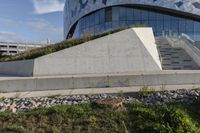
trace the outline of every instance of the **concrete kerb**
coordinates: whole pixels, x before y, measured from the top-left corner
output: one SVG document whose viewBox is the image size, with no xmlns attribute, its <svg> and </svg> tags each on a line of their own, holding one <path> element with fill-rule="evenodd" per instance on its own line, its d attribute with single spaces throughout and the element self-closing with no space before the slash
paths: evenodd
<svg viewBox="0 0 200 133">
<path fill-rule="evenodd" d="M 124 87 L 128 87 L 141 86 L 139 87 L 148 86 L 154 86 L 165 85 L 163 86 L 172 85 L 196 85 L 200 84 L 200 71 L 172 71 L 164 72 L 166 71 L 161 71 L 159 72 L 139 73 L 125 74 L 95 75 L 72 76 L 67 76 L 45 77 L 22 77 L 24 78 L 11 77 L 3 79 L 0 78 L 0 92 L 14 92 L 19 91 L 17 92 L 32 91 L 37 91 L 58 90 L 72 90 L 90 88 L 103 88 Z"/>
<path fill-rule="evenodd" d="M 122 93 L 126 95 L 137 96 L 143 87 L 144 86 L 135 86 L 133 87 L 122 87 L 104 88 L 94 88 L 76 89 L 71 89 L 57 90 L 39 91 L 32 91 L 18 92 L 14 92 L 0 93 L 0 98 L 7 98 L 16 97 L 16 96 L 21 98 L 32 97 L 38 97 L 51 96 L 62 95 L 60 96 L 71 95 L 86 95 L 105 94 L 117 94 Z M 157 86 L 148 86 L 148 88 L 153 88 L 153 91 L 162 91 L 166 90 L 171 91 L 169 90 L 185 89 L 189 89 L 187 90 L 193 89 L 197 89 L 200 87 L 200 83 L 199 85 L 173 85 L 161 86 L 163 85 Z"/>
</svg>

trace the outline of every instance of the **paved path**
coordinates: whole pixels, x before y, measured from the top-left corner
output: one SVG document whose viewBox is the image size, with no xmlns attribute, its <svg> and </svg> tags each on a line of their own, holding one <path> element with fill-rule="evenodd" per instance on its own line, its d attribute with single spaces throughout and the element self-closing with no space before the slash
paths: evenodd
<svg viewBox="0 0 200 133">
<path fill-rule="evenodd" d="M 107 93 L 105 94 L 122 93 L 136 93 L 140 91 L 142 87 L 140 86 L 136 87 L 125 87 L 107 88 L 99 88 L 81 89 L 74 89 L 60 90 L 42 91 L 38 91 L 24 92 L 20 92 L 4 93 L 0 93 L 0 98 L 2 97 L 6 98 L 11 97 L 24 97 L 22 98 L 29 97 L 40 97 L 45 96 L 62 95 L 78 95 L 91 94 L 89 95 L 96 94 L 100 94 Z M 199 89 L 200 85 L 170 85 L 166 86 L 151 86 L 149 87 L 150 89 L 153 88 L 153 90 L 157 91 L 164 90 L 169 90 L 186 89 Z"/>
</svg>

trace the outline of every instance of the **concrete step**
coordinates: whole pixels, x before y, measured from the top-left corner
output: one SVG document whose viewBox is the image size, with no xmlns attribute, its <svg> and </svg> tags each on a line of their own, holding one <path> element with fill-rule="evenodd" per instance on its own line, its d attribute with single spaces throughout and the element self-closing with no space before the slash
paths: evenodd
<svg viewBox="0 0 200 133">
<path fill-rule="evenodd" d="M 198 65 L 194 62 L 190 56 L 186 53 L 186 51 L 180 48 L 174 48 L 170 45 L 169 45 L 167 40 L 162 38 L 157 38 L 156 41 L 157 46 L 161 61 L 163 70 L 195 70 L 199 69 Z"/>
</svg>

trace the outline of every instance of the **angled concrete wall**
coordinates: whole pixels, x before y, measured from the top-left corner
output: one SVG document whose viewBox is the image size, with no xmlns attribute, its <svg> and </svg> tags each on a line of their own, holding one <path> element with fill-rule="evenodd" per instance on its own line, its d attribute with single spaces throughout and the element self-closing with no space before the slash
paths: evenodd
<svg viewBox="0 0 200 133">
<path fill-rule="evenodd" d="M 154 42 L 156 42 L 154 37 L 153 32 L 146 32 L 146 28 L 134 28 L 134 30 L 138 37 L 141 41 L 146 49 L 151 55 L 151 56 L 160 68 L 161 70 L 162 68 L 160 60 L 159 55 L 159 54 L 156 43 Z"/>
<path fill-rule="evenodd" d="M 161 71 L 161 64 L 159 60 L 158 52 L 156 47 L 155 40 L 153 34 L 152 28 L 132 28 L 97 39 L 69 48 L 60 51 L 44 56 L 37 58 L 33 60 L 19 61 L 0 63 L 0 74 L 16 75 L 25 76 L 44 76 L 67 75 L 94 74 L 100 74 L 119 73 L 140 71 L 144 72 L 149 71 Z"/>
<path fill-rule="evenodd" d="M 23 61 L 18 61 L 4 62 L 0 62 L 0 74 L 10 75 L 21 76 L 33 76 L 34 62 L 34 60 L 27 60 Z"/>
<path fill-rule="evenodd" d="M 138 71 L 157 71 L 161 70 L 161 64 L 158 59 L 159 59 L 157 50 L 155 46 L 155 41 L 153 35 L 152 28 L 133 28 L 109 35 L 92 41 L 87 42 L 77 46 L 70 48 L 48 55 L 35 59 L 34 76 L 55 75 L 67 75 L 88 74 L 92 74 L 113 73 L 131 72 Z M 141 30 L 142 34 L 138 31 Z"/>
</svg>

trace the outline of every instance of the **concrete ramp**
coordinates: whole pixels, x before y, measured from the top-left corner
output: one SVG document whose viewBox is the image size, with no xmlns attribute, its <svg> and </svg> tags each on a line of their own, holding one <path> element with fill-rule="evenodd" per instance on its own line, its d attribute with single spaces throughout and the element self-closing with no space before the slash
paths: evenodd
<svg viewBox="0 0 200 133">
<path fill-rule="evenodd" d="M 33 71 L 32 76 L 43 76 L 66 75 L 94 74 L 102 74 L 132 72 L 139 71 L 143 72 L 152 71 L 157 71 L 161 70 L 161 64 L 159 60 L 158 52 L 156 48 L 155 40 L 153 34 L 152 28 L 132 28 L 97 39 L 66 49 L 38 58 L 34 59 L 33 67 L 28 67 Z M 1 66 L 11 68 L 15 67 L 14 65 L 10 66 L 2 65 L 0 64 L 0 73 L 5 73 L 1 67 Z M 15 73 L 12 68 L 12 73 L 10 73 L 8 69 L 6 74 L 16 74 Z M 17 61 L 18 67 L 20 62 L 21 61 Z M 21 74 L 26 76 L 25 72 Z M 20 75 L 19 71 L 17 74 Z"/>
</svg>

